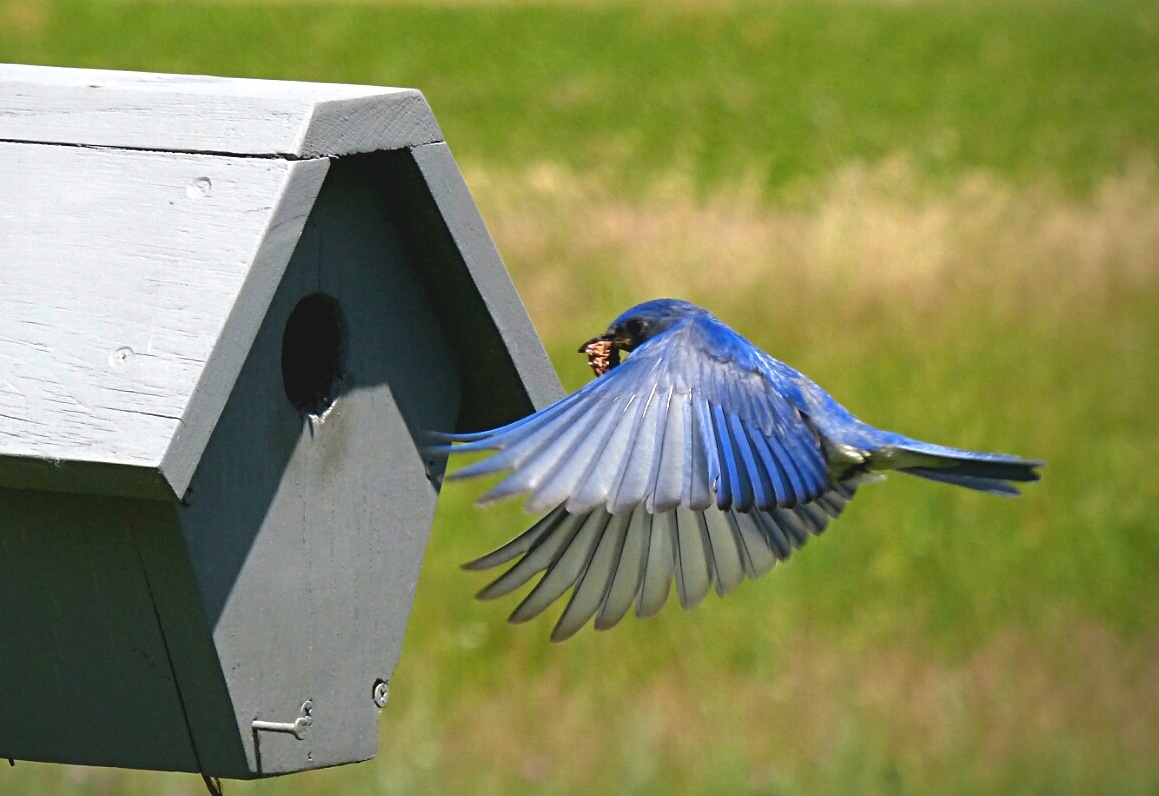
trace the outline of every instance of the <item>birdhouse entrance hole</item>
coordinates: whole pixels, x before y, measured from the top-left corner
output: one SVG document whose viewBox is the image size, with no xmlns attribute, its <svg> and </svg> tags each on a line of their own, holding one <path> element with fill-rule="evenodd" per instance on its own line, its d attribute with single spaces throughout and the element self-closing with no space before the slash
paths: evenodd
<svg viewBox="0 0 1159 796">
<path fill-rule="evenodd" d="M 334 402 L 342 382 L 346 345 L 346 329 L 340 308 L 334 299 L 322 293 L 314 293 L 301 299 L 288 318 L 283 336 L 281 362 L 285 393 L 292 404 L 301 412 L 319 416 L 325 413 Z"/>
</svg>

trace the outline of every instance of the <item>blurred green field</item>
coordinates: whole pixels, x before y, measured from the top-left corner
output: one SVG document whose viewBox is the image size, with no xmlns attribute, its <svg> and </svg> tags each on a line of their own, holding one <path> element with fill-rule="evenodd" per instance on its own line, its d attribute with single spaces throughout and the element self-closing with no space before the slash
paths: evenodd
<svg viewBox="0 0 1159 796">
<path fill-rule="evenodd" d="M 470 597 L 485 581 L 457 568 L 527 524 L 517 504 L 475 511 L 476 484 L 445 489 L 375 762 L 261 783 L 227 783 L 227 794 L 558 793 L 1159 793 L 1159 482 L 1149 458 L 1159 449 L 1159 13 L 1155 2 L 1077 0 L 732 2 L 631 3 L 292 4 L 0 0 L 0 61 L 419 86 L 431 102 L 566 386 L 573 389 L 590 376 L 574 348 L 630 303 L 660 294 L 704 302 L 761 346 L 811 375 L 866 420 L 930 440 L 1046 458 L 1045 480 L 1013 502 L 899 477 L 863 490 L 841 521 L 769 576 L 686 614 L 672 604 L 659 617 L 550 646 L 550 618 L 512 629 L 502 621 L 516 600 L 481 605 Z M 0 794 L 199 794 L 197 777 L 22 764 L 0 771 Z"/>
<path fill-rule="evenodd" d="M 610 175 L 633 187 L 680 168 L 702 185 L 742 177 L 778 192 L 826 175 L 852 158 L 874 161 L 903 150 L 915 159 L 925 179 L 955 179 L 964 170 L 985 169 L 1018 181 L 1058 180 L 1071 189 L 1087 190 L 1138 152 L 1154 155 L 1159 138 L 1158 11 L 1149 0 L 1018 0 L 891 2 L 869 0 L 773 3 L 681 0 L 673 4 L 640 2 L 441 2 L 434 9 L 394 2 L 352 4 L 132 2 L 2 0 L 0 56 L 11 61 L 416 86 L 426 91 L 456 152 L 468 160 L 518 167 L 540 159 Z"/>
</svg>

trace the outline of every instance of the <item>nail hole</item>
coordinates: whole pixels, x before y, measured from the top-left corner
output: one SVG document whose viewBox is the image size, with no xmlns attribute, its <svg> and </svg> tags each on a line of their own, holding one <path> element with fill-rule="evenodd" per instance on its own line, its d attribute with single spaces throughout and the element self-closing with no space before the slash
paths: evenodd
<svg viewBox="0 0 1159 796">
<path fill-rule="evenodd" d="M 191 181 L 186 188 L 186 195 L 191 199 L 200 199 L 209 196 L 212 190 L 212 181 L 207 177 L 200 177 Z"/>
</svg>

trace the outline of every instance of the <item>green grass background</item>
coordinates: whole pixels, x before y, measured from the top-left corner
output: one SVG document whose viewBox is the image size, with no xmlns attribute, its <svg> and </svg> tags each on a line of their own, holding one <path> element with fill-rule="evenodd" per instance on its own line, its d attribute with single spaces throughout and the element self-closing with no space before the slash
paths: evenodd
<svg viewBox="0 0 1159 796">
<path fill-rule="evenodd" d="M 865 419 L 921 437 L 1046 458 L 1045 480 L 1015 502 L 898 478 L 860 494 L 843 520 L 770 576 L 686 614 L 671 606 L 658 618 L 550 646 L 546 621 L 509 629 L 502 606 L 470 599 L 482 582 L 456 567 L 505 539 L 525 522 L 516 505 L 476 512 L 473 486 L 449 486 L 441 501 L 376 762 L 260 783 L 227 783 L 229 793 L 592 792 L 663 793 L 1154 793 L 1159 791 L 1159 486 L 1152 461 L 1159 450 L 1159 254 L 1146 248 L 1159 217 L 1159 6 L 1153 2 L 1060 0 L 885 2 L 475 3 L 464 5 L 128 2 L 0 0 L 0 61 L 414 86 L 424 90 L 489 219 L 504 231 L 544 163 L 568 180 L 601 186 L 583 201 L 654 208 L 676 183 L 695 214 L 724 196 L 742 195 L 754 214 L 817 216 L 841 175 L 900 159 L 907 165 L 901 206 L 920 209 L 959 195 L 950 209 L 969 211 L 971 179 L 1000 188 L 999 229 L 1017 228 L 1020 206 L 1059 208 L 1061 229 L 1074 208 L 1098 208 L 1108 251 L 1079 285 L 1048 244 L 1028 236 L 1029 265 L 1008 268 L 977 262 L 922 289 L 843 290 L 840 282 L 795 281 L 772 271 L 756 290 L 730 286 L 728 263 L 702 261 L 719 284 L 686 297 L 708 301 L 752 339 L 814 376 Z M 630 280 L 615 252 L 582 249 L 583 230 L 569 229 L 566 201 L 560 218 L 524 214 L 554 227 L 558 261 L 542 261 L 513 233 L 496 234 L 521 291 L 562 262 L 572 294 L 567 314 L 538 299 L 528 305 L 569 388 L 588 377 L 573 349 L 628 303 L 654 294 L 638 267 Z M 0 794 L 197 793 L 195 777 L 22 764 L 0 771 Z M 988 249 L 964 234 L 958 243 L 971 253 Z M 1106 198 L 1124 180 L 1133 188 Z"/>
</svg>

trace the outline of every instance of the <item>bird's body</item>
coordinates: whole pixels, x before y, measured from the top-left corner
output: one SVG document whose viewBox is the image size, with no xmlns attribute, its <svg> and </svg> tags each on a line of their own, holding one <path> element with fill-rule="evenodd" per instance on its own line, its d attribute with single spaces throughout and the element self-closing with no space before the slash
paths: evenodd
<svg viewBox="0 0 1159 796">
<path fill-rule="evenodd" d="M 479 595 L 488 598 L 511 592 L 543 570 L 545 575 L 512 616 L 513 622 L 531 618 L 573 586 L 574 592 L 552 639 L 568 638 L 594 615 L 598 629 L 614 625 L 634 603 L 640 616 L 660 610 L 674 576 L 682 605 L 692 607 L 714 583 L 722 595 L 744 578 L 760 575 L 838 515 L 859 484 L 891 469 L 995 494 L 1018 495 L 1012 482 L 1037 481 L 1036 462 L 1005 454 L 979 453 L 922 442 L 864 424 L 806 376 L 766 354 L 703 309 L 684 301 L 662 298 L 633 307 L 614 320 L 606 334 L 589 342 L 612 350 L 604 375 L 532 416 L 490 432 L 447 436 L 457 451 L 498 450 L 491 456 L 454 474 L 462 478 L 512 470 L 481 502 L 528 492 L 527 510 L 550 512 L 538 523 L 506 546 L 467 566 L 483 569 L 523 558 Z M 619 364 L 619 350 L 631 353 Z"/>
</svg>

